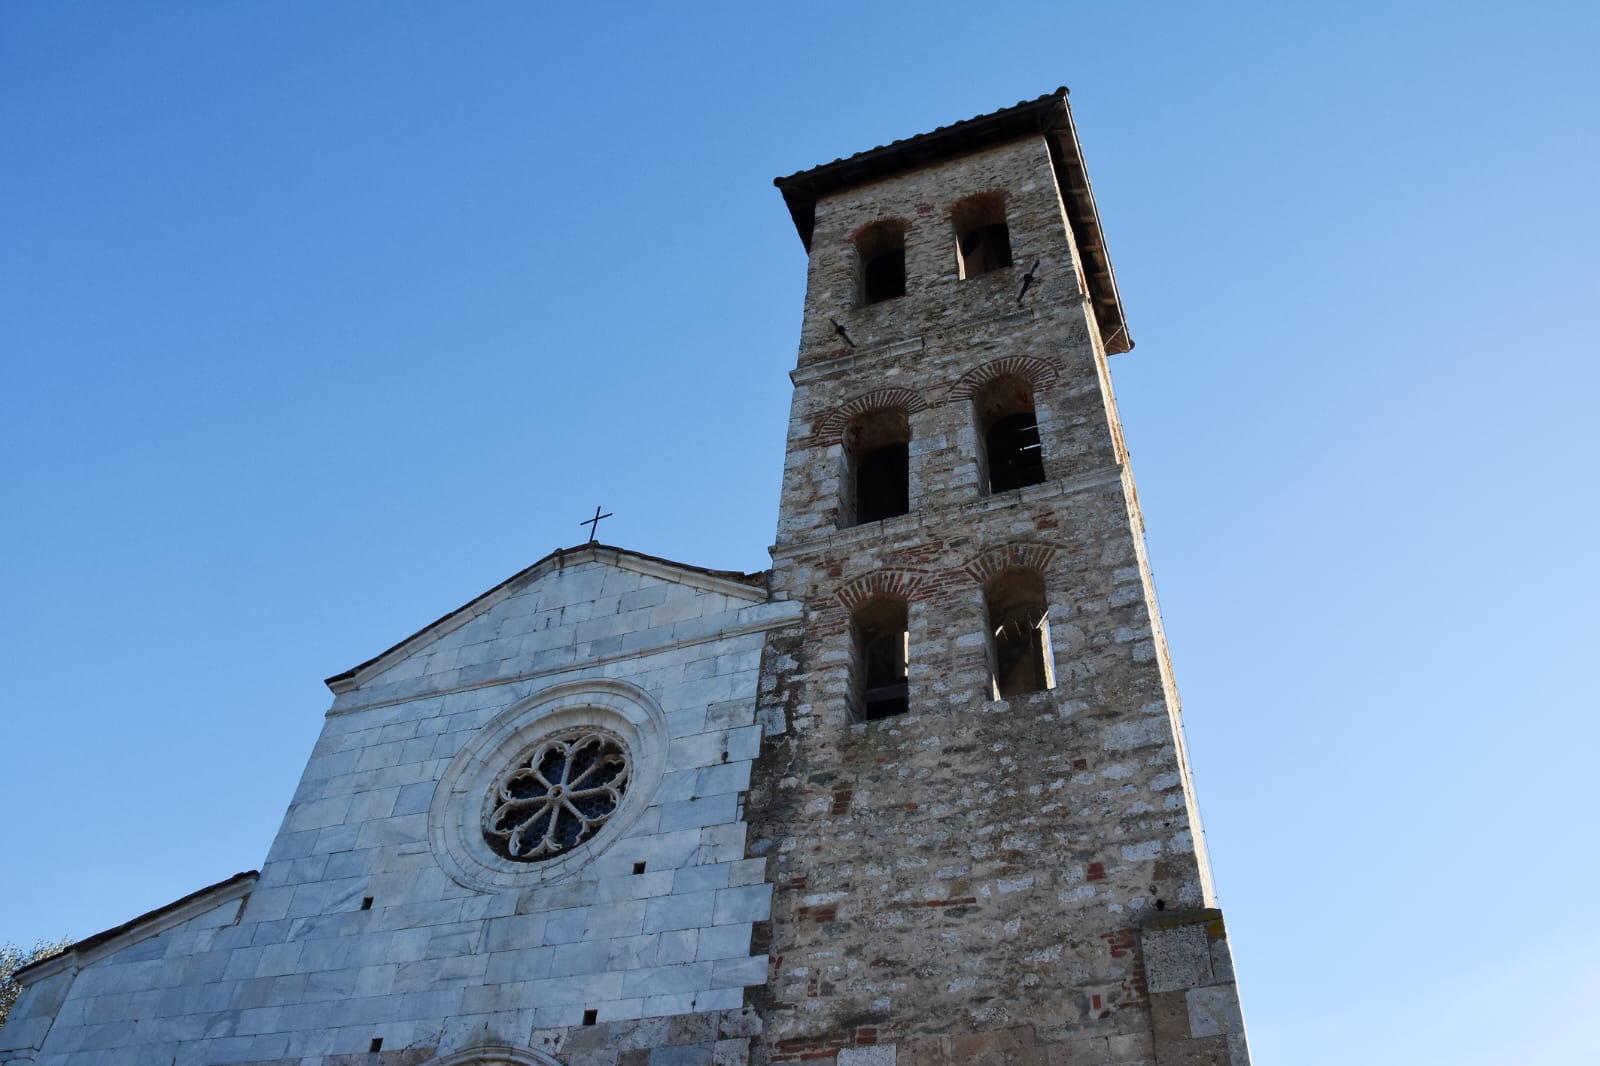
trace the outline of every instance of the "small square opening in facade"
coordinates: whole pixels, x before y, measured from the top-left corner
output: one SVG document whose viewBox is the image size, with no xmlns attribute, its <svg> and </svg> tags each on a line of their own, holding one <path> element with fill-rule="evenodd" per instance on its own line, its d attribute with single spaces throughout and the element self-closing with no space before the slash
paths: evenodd
<svg viewBox="0 0 1600 1066">
<path fill-rule="evenodd" d="M 380 1036 L 371 1040 L 369 1046 L 369 1053 L 377 1053 L 382 1050 L 383 1040 Z"/>
<path fill-rule="evenodd" d="M 360 908 L 361 910 L 366 911 L 371 910 L 374 903 L 374 897 L 368 896 L 363 898 Z"/>
<path fill-rule="evenodd" d="M 633 864 L 633 875 L 641 875 L 645 873 L 647 864 L 645 861 L 638 861 Z"/>
<path fill-rule="evenodd" d="M 587 1026 L 594 1026 L 597 1022 L 597 1009 L 590 1008 L 584 1010 L 582 1018 L 582 1025 Z"/>
</svg>

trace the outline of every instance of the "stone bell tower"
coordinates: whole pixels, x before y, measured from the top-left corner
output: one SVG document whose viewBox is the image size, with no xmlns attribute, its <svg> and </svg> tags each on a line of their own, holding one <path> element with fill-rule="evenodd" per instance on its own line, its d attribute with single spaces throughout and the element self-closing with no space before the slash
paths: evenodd
<svg viewBox="0 0 1600 1066">
<path fill-rule="evenodd" d="M 1215 909 L 1171 671 L 1143 547 L 1141 520 L 1106 363 L 1132 346 L 1064 90 L 777 180 L 810 258 L 772 576 L 773 595 L 804 604 L 802 623 L 768 637 L 759 685 L 764 742 L 748 801 L 751 857 L 765 857 L 775 892 L 771 921 L 756 929 L 773 959 L 767 986 L 755 990 L 771 1061 L 829 1059 L 840 1063 L 1243 1063 L 1249 1059 L 1222 915 Z"/>
</svg>

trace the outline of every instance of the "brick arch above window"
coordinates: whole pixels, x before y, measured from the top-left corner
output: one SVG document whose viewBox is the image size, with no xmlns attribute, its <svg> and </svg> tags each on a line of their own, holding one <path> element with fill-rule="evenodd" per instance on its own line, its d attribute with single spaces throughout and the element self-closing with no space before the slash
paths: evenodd
<svg viewBox="0 0 1600 1066">
<path fill-rule="evenodd" d="M 561 1066 L 559 1061 L 545 1054 L 531 1049 L 501 1045 L 480 1045 L 430 1060 L 422 1066 Z"/>
<path fill-rule="evenodd" d="M 853 612 L 876 597 L 887 595 L 911 602 L 917 599 L 929 577 L 926 572 L 907 570 L 887 569 L 876 571 L 853 580 L 835 591 L 835 597 L 846 610 Z"/>
<path fill-rule="evenodd" d="M 892 240 L 902 240 L 911 227 L 911 221 L 905 217 L 887 216 L 864 223 L 850 234 L 849 241 L 859 247 L 865 244 L 869 246 L 875 241 Z"/>
<path fill-rule="evenodd" d="M 853 399 L 823 414 L 813 422 L 812 433 L 814 443 L 826 447 L 841 443 L 846 430 L 855 418 L 872 411 L 886 409 L 902 410 L 909 415 L 926 410 L 930 405 L 917 391 L 908 388 L 897 387 L 877 390 Z"/>
<path fill-rule="evenodd" d="M 1017 568 L 1045 572 L 1057 549 L 1049 545 L 1018 543 L 993 548 L 978 555 L 963 564 L 962 568 L 977 584 L 982 585 L 1009 568 Z"/>
<path fill-rule="evenodd" d="M 1011 356 L 986 364 L 966 373 L 951 388 L 944 402 L 952 402 L 972 399 L 993 381 L 1003 377 L 1019 377 L 1028 381 L 1036 393 L 1056 385 L 1060 374 L 1053 364 L 1041 359 L 1022 356 Z"/>
</svg>

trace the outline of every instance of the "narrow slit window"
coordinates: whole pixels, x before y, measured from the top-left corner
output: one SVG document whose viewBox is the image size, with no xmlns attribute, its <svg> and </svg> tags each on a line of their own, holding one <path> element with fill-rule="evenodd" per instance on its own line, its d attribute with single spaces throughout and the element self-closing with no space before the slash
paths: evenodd
<svg viewBox="0 0 1600 1066">
<path fill-rule="evenodd" d="M 860 303 L 864 306 L 903 296 L 906 290 L 905 245 L 905 224 L 896 219 L 873 224 L 858 233 L 854 241 L 859 259 Z"/>
<path fill-rule="evenodd" d="M 992 668 L 992 697 L 1001 699 L 1054 688 L 1053 658 L 1049 635 L 1048 612 L 1042 575 L 1032 570 L 1010 569 L 990 580 L 984 588 L 990 636 Z"/>
<path fill-rule="evenodd" d="M 1040 435 L 1032 388 L 1028 381 L 1018 377 L 1004 377 L 993 382 L 977 398 L 977 419 L 983 443 L 982 461 L 987 490 L 991 495 L 1045 482 L 1045 473 Z"/>
<path fill-rule="evenodd" d="M 854 421 L 846 434 L 847 465 L 845 525 L 863 524 L 906 514 L 909 510 L 909 456 L 910 428 L 908 415 L 903 410 L 883 409 L 865 414 Z"/>
<path fill-rule="evenodd" d="M 908 612 L 906 602 L 894 597 L 884 596 L 873 600 L 861 608 L 854 617 L 856 694 L 858 717 L 863 720 L 874 720 L 902 714 L 908 710 L 909 650 Z"/>
<path fill-rule="evenodd" d="M 1006 221 L 1006 200 L 1004 192 L 990 191 L 966 197 L 951 208 L 951 219 L 956 231 L 960 278 L 970 279 L 1013 264 L 1009 230 Z"/>
</svg>

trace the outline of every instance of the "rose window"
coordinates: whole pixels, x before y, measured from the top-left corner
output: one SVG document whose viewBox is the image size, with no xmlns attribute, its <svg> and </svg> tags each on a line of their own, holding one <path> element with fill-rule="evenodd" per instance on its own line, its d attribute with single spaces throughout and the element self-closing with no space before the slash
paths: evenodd
<svg viewBox="0 0 1600 1066">
<path fill-rule="evenodd" d="M 559 856 L 592 838 L 619 808 L 629 779 L 631 767 L 628 752 L 621 742 L 609 733 L 588 729 L 571 731 L 545 739 L 518 758 L 494 781 L 486 808 L 485 839 L 498 855 L 518 862 L 538 862 Z"/>
</svg>

